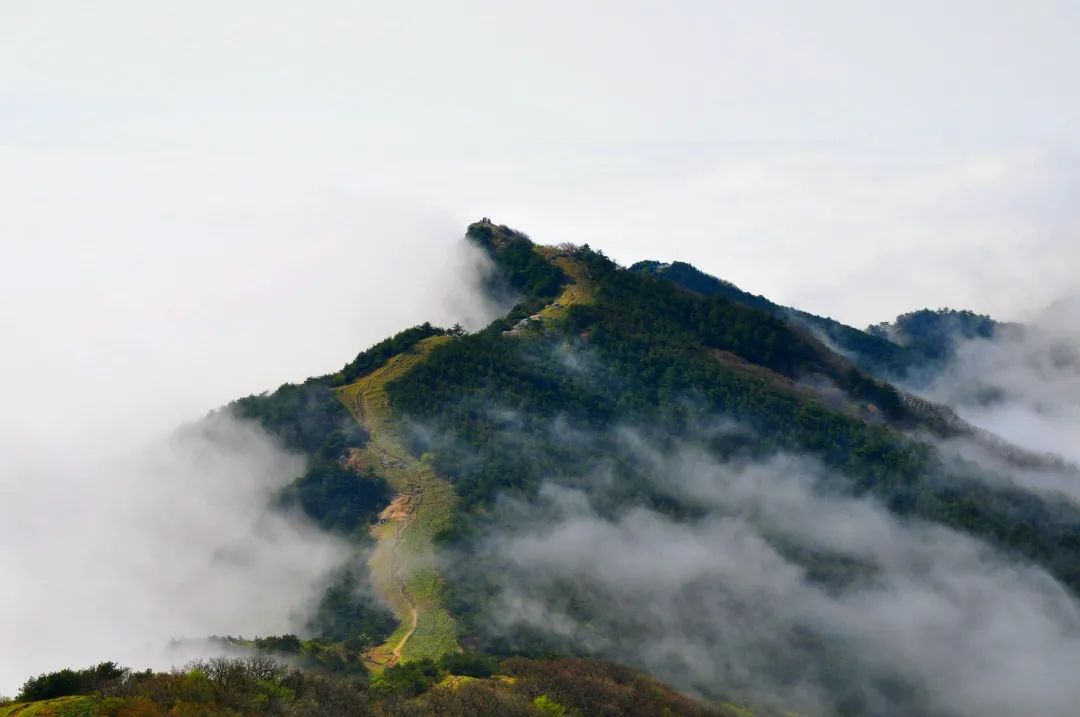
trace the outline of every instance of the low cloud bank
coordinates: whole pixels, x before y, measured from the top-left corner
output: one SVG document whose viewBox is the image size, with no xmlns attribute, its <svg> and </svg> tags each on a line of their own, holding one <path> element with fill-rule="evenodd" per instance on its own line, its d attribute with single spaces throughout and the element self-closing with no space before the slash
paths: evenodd
<svg viewBox="0 0 1080 717">
<path fill-rule="evenodd" d="M 1021 326 L 1005 326 L 991 339 L 975 339 L 962 342 L 957 346 L 956 356 L 926 391 L 931 398 L 949 404 L 966 420 L 1020 447 L 1034 452 L 1054 454 L 1080 464 L 1080 443 L 1075 439 L 1080 433 L 1080 300 L 1060 301 Z M 1075 497 L 1080 497 L 1080 484 L 1063 487 Z"/>
<path fill-rule="evenodd" d="M 24 460 L 8 468 L 21 479 L 0 484 L 4 518 L 0 523 L 0 572 L 7 588 L 0 592 L 0 612 L 6 619 L 0 647 L 0 694 L 11 694 L 32 673 L 112 659 L 133 667 L 166 667 L 183 662 L 188 655 L 168 649 L 173 638 L 200 638 L 215 634 L 273 634 L 300 630 L 329 573 L 350 557 L 349 547 L 299 520 L 267 510 L 274 492 L 302 472 L 305 459 L 287 452 L 259 428 L 219 412 L 121 458 L 105 459 L 86 455 L 61 439 L 30 452 L 27 446 L 6 447 L 5 455 Z"/>
<path fill-rule="evenodd" d="M 656 490 L 697 507 L 695 517 L 677 519 L 640 505 L 613 512 L 598 510 L 579 486 L 594 479 L 580 476 L 546 484 L 536 501 L 504 500 L 496 512 L 501 516 L 483 546 L 505 570 L 491 619 L 505 631 L 524 626 L 563 638 L 580 649 L 626 658 L 685 687 L 818 713 L 853 707 L 866 714 L 1016 715 L 1070 715 L 1080 697 L 1072 672 L 1080 659 L 1080 610 L 1071 596 L 1041 569 L 1009 561 L 977 541 L 944 528 L 898 519 L 872 500 L 844 496 L 832 490 L 827 472 L 813 461 L 783 455 L 763 463 L 722 464 L 691 444 L 662 450 L 627 432 L 621 445 L 654 476 Z"/>
<path fill-rule="evenodd" d="M 301 523 L 265 513 L 269 494 L 301 471 L 301 463 L 258 431 L 221 416 L 162 439 L 177 426 L 235 398 L 337 370 L 360 351 L 415 323 L 480 327 L 497 311 L 477 288 L 490 267 L 483 254 L 462 239 L 463 220 L 420 200 L 404 200 L 352 186 L 350 167 L 218 156 L 7 148 L 0 151 L 11 190 L 0 202 L 8 241 L 0 249 L 0 331 L 5 337 L 0 384 L 5 406 L 0 422 L 0 694 L 11 694 L 32 672 L 113 659 L 137 666 L 171 664 L 161 649 L 171 638 L 197 638 L 213 633 L 267 633 L 295 629 L 326 572 L 347 558 L 342 546 Z"/>
</svg>

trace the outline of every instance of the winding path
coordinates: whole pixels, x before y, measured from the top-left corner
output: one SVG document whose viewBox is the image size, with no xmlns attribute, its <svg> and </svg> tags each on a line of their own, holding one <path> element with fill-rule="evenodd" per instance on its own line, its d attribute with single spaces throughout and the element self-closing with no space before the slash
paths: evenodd
<svg viewBox="0 0 1080 717">
<path fill-rule="evenodd" d="M 378 544 L 369 561 L 376 588 L 393 610 L 399 621 L 399 627 L 387 641 L 369 651 L 365 659 L 376 669 L 423 657 L 435 658 L 458 649 L 455 622 L 440 601 L 438 576 L 427 558 L 433 549 L 432 536 L 445 528 L 451 519 L 456 498 L 452 487 L 425 462 L 411 455 L 390 408 L 386 385 L 422 361 L 433 347 L 449 337 L 436 337 L 424 341 L 412 350 L 392 357 L 385 364 L 353 383 L 338 389 L 339 398 L 369 435 L 367 444 L 351 453 L 347 462 L 355 469 L 373 468 L 386 478 L 395 490 L 394 500 L 380 515 L 380 523 L 372 529 Z"/>
<path fill-rule="evenodd" d="M 392 652 L 393 658 L 389 664 L 393 665 L 400 661 L 404 647 L 415 631 L 418 623 L 418 615 L 416 606 L 407 591 L 404 579 L 401 575 L 400 568 L 400 548 L 404 532 L 405 520 L 401 519 L 398 524 L 393 547 L 393 572 L 401 597 L 409 606 L 411 623 L 409 628 Z"/>
</svg>

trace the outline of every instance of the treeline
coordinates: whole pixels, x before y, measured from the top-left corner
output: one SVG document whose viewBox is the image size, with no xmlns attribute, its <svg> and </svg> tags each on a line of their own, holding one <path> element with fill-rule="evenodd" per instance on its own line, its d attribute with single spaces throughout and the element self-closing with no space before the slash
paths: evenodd
<svg viewBox="0 0 1080 717">
<path fill-rule="evenodd" d="M 367 527 L 389 503 L 393 492 L 388 482 L 369 468 L 361 472 L 344 466 L 338 461 L 316 460 L 304 474 L 282 490 L 279 497 L 280 506 L 300 509 L 325 530 L 354 536 L 362 539 Z"/>
<path fill-rule="evenodd" d="M 391 611 L 372 593 L 366 561 L 353 561 L 350 565 L 340 570 L 323 594 L 314 613 L 306 625 L 307 632 L 324 640 L 340 643 L 347 650 L 357 653 L 384 642 L 397 626 L 397 620 Z"/>
<path fill-rule="evenodd" d="M 293 669 L 270 657 L 220 658 L 196 661 L 181 670 L 165 673 L 120 671 L 115 675 L 80 692 L 53 691 L 46 699 L 80 694 L 81 699 L 66 700 L 56 706 L 74 717 L 157 717 L 185 715 L 204 717 L 403 717 L 496 715 L 510 717 L 670 717 L 723 717 L 737 713 L 697 702 L 640 673 L 609 663 L 571 659 L 538 662 L 517 658 L 500 663 L 486 656 L 449 655 L 439 662 L 413 662 L 389 668 L 375 678 L 336 675 Z M 20 714 L 22 705 L 0 707 L 1 716 Z M 52 675 L 41 675 L 35 683 L 56 682 Z"/>
<path fill-rule="evenodd" d="M 823 333 L 827 340 L 855 359 L 860 367 L 879 375 L 902 376 L 911 369 L 922 365 L 925 359 L 919 352 L 894 343 L 883 334 L 858 330 L 831 319 L 776 304 L 765 297 L 744 291 L 731 283 L 704 273 L 692 265 L 682 262 L 663 264 L 653 261 L 642 261 L 630 267 L 631 271 L 655 276 L 687 290 L 706 296 L 716 296 L 732 302 L 761 310 L 789 324 L 806 327 L 810 331 Z"/>
<path fill-rule="evenodd" d="M 870 326 L 867 331 L 872 335 L 898 342 L 921 357 L 923 361 L 929 363 L 946 361 L 954 356 L 956 346 L 962 341 L 972 339 L 992 339 L 1003 325 L 986 315 L 977 314 L 971 311 L 944 308 L 936 310 L 922 309 L 902 314 L 892 322 L 885 322 Z"/>
<path fill-rule="evenodd" d="M 127 675 L 128 671 L 120 667 L 114 662 L 103 662 L 95 666 L 82 669 L 64 669 L 30 678 L 24 683 L 16 697 L 16 701 L 25 702 L 37 701 L 72 695 L 86 695 L 102 689 L 106 686 Z"/>
<path fill-rule="evenodd" d="M 367 436 L 341 403 L 324 378 L 315 378 L 300 384 L 284 384 L 273 392 L 254 395 L 239 399 L 228 405 L 227 409 L 240 418 L 256 422 L 272 435 L 278 438 L 286 448 L 328 461 L 338 459 L 347 446 L 365 444 Z"/>
<path fill-rule="evenodd" d="M 432 336 L 446 335 L 452 331 L 436 327 L 426 321 L 425 323 L 405 330 L 372 346 L 359 354 L 339 372 L 326 377 L 331 385 L 338 386 L 350 384 L 374 370 L 394 356 L 410 350 L 421 341 Z"/>
</svg>

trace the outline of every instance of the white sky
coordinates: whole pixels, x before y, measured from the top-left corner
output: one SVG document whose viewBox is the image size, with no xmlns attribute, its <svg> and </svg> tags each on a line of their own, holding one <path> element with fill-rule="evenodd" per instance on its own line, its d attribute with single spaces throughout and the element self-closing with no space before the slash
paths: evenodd
<svg viewBox="0 0 1080 717">
<path fill-rule="evenodd" d="M 1034 312 L 1071 290 L 1080 257 L 1078 188 L 1080 8 L 1073 2 L 602 2 L 583 3 L 429 2 L 23 2 L 0 0 L 0 289 L 11 391 L 31 402 L 42 382 L 66 391 L 74 405 L 100 406 L 101 396 L 86 387 L 124 381 L 147 420 L 164 426 L 236 395 L 334 368 L 361 348 L 412 322 L 453 318 L 445 249 L 470 221 L 489 215 L 546 242 L 590 242 L 624 263 L 646 258 L 687 260 L 770 298 L 862 325 L 927 305 L 968 307 L 1012 319 Z"/>
</svg>

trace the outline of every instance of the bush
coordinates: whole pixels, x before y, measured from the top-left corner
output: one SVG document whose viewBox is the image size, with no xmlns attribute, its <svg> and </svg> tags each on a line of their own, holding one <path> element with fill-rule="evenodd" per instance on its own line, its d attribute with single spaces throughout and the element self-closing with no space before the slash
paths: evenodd
<svg viewBox="0 0 1080 717">
<path fill-rule="evenodd" d="M 453 653 L 443 656 L 438 663 L 441 668 L 452 674 L 480 678 L 486 678 L 492 676 L 498 668 L 498 662 L 490 656 L 480 653 Z"/>
<path fill-rule="evenodd" d="M 80 670 L 65 669 L 32 677 L 24 683 L 17 696 L 18 701 L 27 702 L 51 699 L 59 697 L 89 694 L 101 689 L 110 682 L 119 680 L 128 674 L 128 669 L 119 667 L 115 662 L 110 661 L 101 663 L 93 667 Z"/>
<path fill-rule="evenodd" d="M 408 697 L 419 695 L 425 692 L 442 677 L 443 673 L 434 661 L 426 659 L 396 665 L 388 668 L 371 682 L 372 689 L 386 693 L 392 693 Z"/>
<path fill-rule="evenodd" d="M 297 507 L 324 529 L 348 534 L 353 533 L 375 519 L 379 512 L 389 504 L 392 489 L 386 480 L 369 471 L 359 475 L 335 461 L 317 461 L 302 476 L 291 483 L 280 494 L 280 503 L 286 507 Z"/>
</svg>

